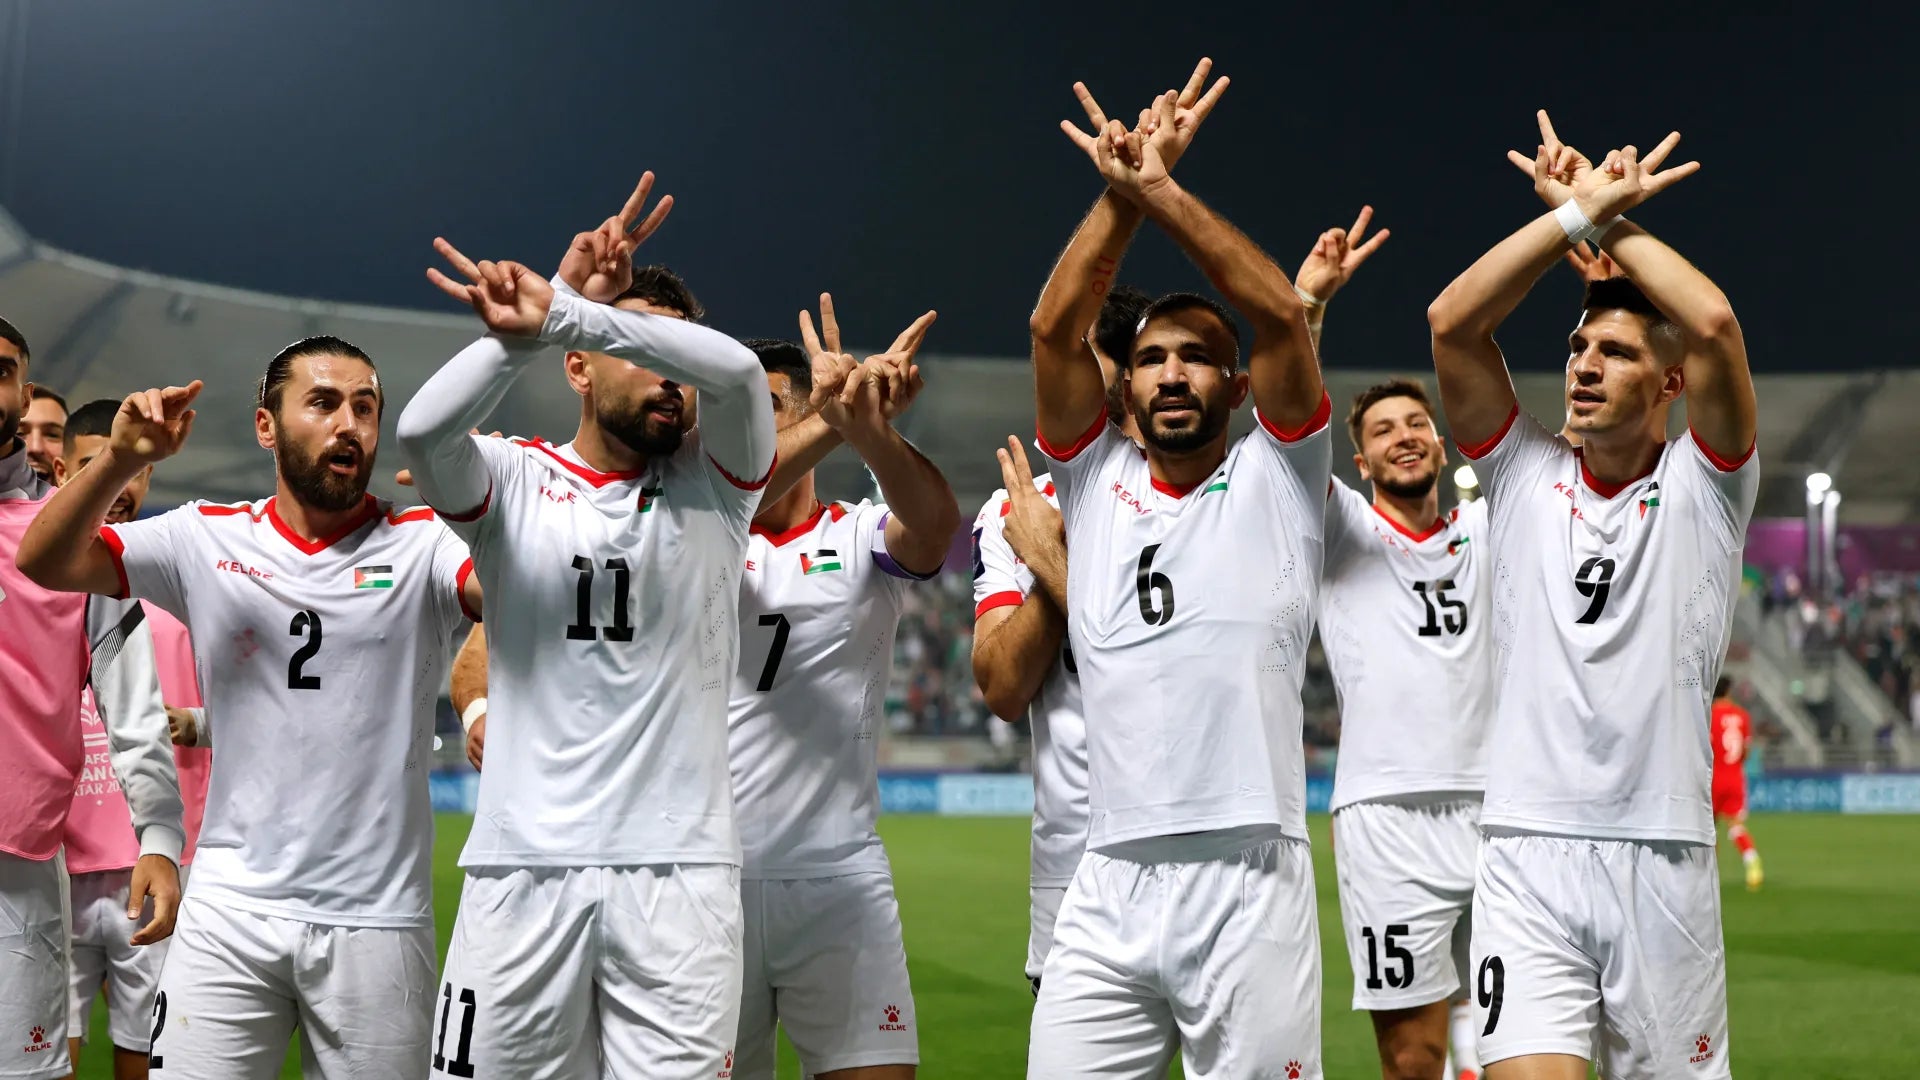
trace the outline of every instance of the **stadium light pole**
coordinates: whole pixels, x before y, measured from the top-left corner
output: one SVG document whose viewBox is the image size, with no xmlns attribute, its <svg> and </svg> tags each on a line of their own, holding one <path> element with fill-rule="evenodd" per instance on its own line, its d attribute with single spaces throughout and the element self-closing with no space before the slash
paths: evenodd
<svg viewBox="0 0 1920 1080">
<path fill-rule="evenodd" d="M 1825 572 L 1821 552 L 1821 539 L 1823 528 L 1822 511 L 1826 494 L 1833 487 L 1830 475 L 1824 472 L 1813 472 L 1806 479 L 1806 580 L 1808 592 L 1817 598 L 1824 595 Z"/>
<path fill-rule="evenodd" d="M 1845 593 L 1845 585 L 1838 562 L 1837 529 L 1837 513 L 1842 494 L 1836 490 L 1829 490 L 1825 495 L 1822 508 L 1821 539 L 1829 595 L 1837 598 Z"/>
</svg>

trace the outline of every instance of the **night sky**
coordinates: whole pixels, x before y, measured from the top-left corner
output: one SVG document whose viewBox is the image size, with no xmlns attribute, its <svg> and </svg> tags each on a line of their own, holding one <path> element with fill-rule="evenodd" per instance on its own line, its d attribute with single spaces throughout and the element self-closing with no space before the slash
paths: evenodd
<svg viewBox="0 0 1920 1080">
<path fill-rule="evenodd" d="M 1595 157 L 1626 141 L 1647 149 L 1673 127 L 1705 168 L 1633 215 L 1703 267 L 1731 294 L 1758 370 L 1815 370 L 1915 365 L 1896 324 L 1913 305 L 1915 80 L 1889 29 L 1754 17 L 1708 33 L 1656 24 L 1650 6 L 1565 8 L 1566 30 L 1515 32 L 1538 18 L 1314 21 L 1275 6 L 1165 5 L 970 5 L 934 14 L 921 5 L 386 2 L 133 4 L 118 0 L 34 0 L 22 51 L 1 57 L 0 201 L 40 240 L 101 260 L 205 281 L 328 299 L 453 311 L 422 277 L 437 232 L 479 257 L 515 258 L 550 272 L 569 237 L 615 210 L 642 169 L 654 168 L 679 208 L 643 254 L 681 270 L 725 331 L 793 337 L 793 311 L 831 289 L 854 341 L 880 343 L 927 306 L 942 311 L 929 352 L 1024 355 L 1025 318 L 1053 257 L 1100 186 L 1092 167 L 1055 127 L 1080 114 L 1069 87 L 1083 77 L 1111 112 L 1130 116 L 1208 53 L 1235 83 L 1176 174 L 1293 269 L 1316 234 L 1371 201 L 1395 237 L 1332 308 L 1327 362 L 1377 368 L 1427 365 L 1424 305 L 1471 259 L 1542 209 L 1503 151 L 1534 148 L 1533 109 L 1549 107 L 1563 136 Z M 1557 271 L 1501 338 L 1516 369 L 1557 369 L 1578 286 Z M 1146 234 L 1121 275 L 1157 292 L 1201 283 L 1169 241 Z M 1630 33 L 1593 33 L 1581 25 L 1626 17 L 1642 23 Z"/>
</svg>

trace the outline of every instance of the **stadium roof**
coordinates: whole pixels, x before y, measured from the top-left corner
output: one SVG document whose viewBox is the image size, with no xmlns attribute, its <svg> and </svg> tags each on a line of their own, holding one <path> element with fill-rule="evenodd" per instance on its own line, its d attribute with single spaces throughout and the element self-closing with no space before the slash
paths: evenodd
<svg viewBox="0 0 1920 1080">
<path fill-rule="evenodd" d="M 390 402 L 383 426 L 387 446 L 375 493 L 411 501 L 390 479 L 399 462 L 390 439 L 396 414 L 433 370 L 478 335 L 479 323 L 468 316 L 307 300 L 209 285 L 109 265 L 36 242 L 0 209 L 0 313 L 17 324 L 33 345 L 32 379 L 64 394 L 72 403 L 200 378 L 207 382 L 191 443 L 156 473 L 153 501 L 161 506 L 197 497 L 224 500 L 258 497 L 272 490 L 271 461 L 254 441 L 252 415 L 255 385 L 267 358 L 295 339 L 326 332 L 362 346 L 378 362 Z M 1920 516 L 1920 473 L 1905 455 L 1920 416 L 1920 372 L 1761 376 L 1761 449 L 1767 477 L 1760 513 L 1795 514 L 1803 509 L 1803 478 L 1813 470 L 1829 471 L 1843 497 L 1842 520 L 1866 524 L 1900 522 Z M 901 427 L 950 477 L 968 512 L 1000 484 L 993 453 L 1007 435 L 1031 433 L 1030 378 L 1026 365 L 1010 358 L 935 356 L 925 359 L 928 388 Z M 578 400 L 553 366 L 524 377 L 490 423 L 511 432 L 566 440 L 577 422 Z M 1515 379 L 1524 408 L 1544 419 L 1562 415 L 1560 376 L 1524 373 Z M 823 496 L 857 498 L 871 490 L 857 461 L 842 451 L 821 468 Z M 1430 380 L 1431 372 L 1350 371 L 1335 366 L 1326 372 L 1338 422 L 1353 394 L 1391 373 Z M 1358 483 L 1345 435 L 1336 435 L 1336 472 Z"/>
</svg>

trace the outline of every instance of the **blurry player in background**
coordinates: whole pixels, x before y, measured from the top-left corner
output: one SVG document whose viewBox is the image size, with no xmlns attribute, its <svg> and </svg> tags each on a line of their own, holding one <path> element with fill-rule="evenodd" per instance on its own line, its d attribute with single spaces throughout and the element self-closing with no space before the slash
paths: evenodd
<svg viewBox="0 0 1920 1080">
<path fill-rule="evenodd" d="M 1050 476 L 1032 477 L 1023 446 L 1012 438 L 1006 451 L 997 452 L 1005 484 L 982 506 L 973 528 L 975 627 L 971 662 L 984 699 L 996 716 L 1010 723 L 1028 717 L 1031 727 L 1035 799 L 1030 850 L 1030 925 L 1025 974 L 1037 996 L 1060 902 L 1085 850 L 1087 830 L 1086 734 L 1078 678 L 1065 642 L 1066 555 L 1064 533 Z M 1099 360 L 1108 389 L 1108 418 L 1130 439 L 1139 433 L 1124 398 L 1120 367 L 1112 357 L 1127 357 L 1140 315 L 1152 298 L 1132 286 L 1116 285 L 1107 291 L 1087 344 Z"/>
<path fill-rule="evenodd" d="M 48 389 L 35 387 L 19 427 L 19 435 L 24 442 L 30 466 L 43 480 L 54 482 L 55 463 L 61 455 L 68 408 L 64 397 Z"/>
<path fill-rule="evenodd" d="M 1724 1078 L 1730 1074 L 1724 962 L 1710 792 L 1709 699 L 1727 644 L 1745 534 L 1757 490 L 1756 407 L 1740 327 L 1723 292 L 1672 249 L 1620 215 L 1698 169 L 1697 162 L 1661 169 L 1680 137 L 1673 132 L 1644 158 L 1630 145 L 1593 164 L 1559 141 L 1542 112 L 1540 146 L 1531 161 L 1516 153 L 1550 210 L 1499 243 L 1450 284 L 1428 309 L 1438 378 L 1451 428 L 1487 495 L 1493 532 L 1497 691 L 1472 932 L 1479 1047 L 1490 1080 L 1584 1080 L 1593 1056 L 1603 1076 Z M 1495 333 L 1542 275 L 1584 239 L 1597 240 L 1627 278 L 1590 283 L 1566 362 L 1567 397 L 1577 450 L 1521 414 Z M 1670 407 L 1685 392 L 1690 433 L 1665 441 Z"/>
<path fill-rule="evenodd" d="M 807 1075 L 840 1080 L 912 1078 L 919 1060 L 917 1026 L 890 866 L 875 825 L 878 811 L 876 744 L 892 669 L 893 641 L 907 588 L 938 573 L 960 525 L 958 506 L 944 477 L 890 425 L 919 387 L 913 356 L 934 314 L 929 312 L 900 335 L 887 353 L 860 364 L 843 352 L 830 298 L 823 296 L 821 336 L 802 313 L 803 347 L 784 341 L 749 341 L 766 370 L 777 424 L 783 430 L 817 414 L 863 459 L 886 502 L 820 503 L 811 472 L 755 515 L 740 594 L 741 653 L 729 707 L 729 757 L 743 848 L 744 981 L 733 1075 L 742 1080 L 773 1080 L 776 1024 L 785 1030 Z"/>
<path fill-rule="evenodd" d="M 82 722 L 88 757 L 66 826 L 63 845 L 70 882 L 72 929 L 69 1045 L 76 1067 L 87 1033 L 94 999 L 105 991 L 116 1080 L 147 1076 L 151 1035 L 151 1011 L 168 942 L 139 947 L 131 942 L 135 925 L 125 917 L 139 852 L 126 801 L 112 772 L 106 735 L 89 691 L 83 695 Z M 189 638 L 183 624 L 154 604 L 140 601 L 152 637 L 155 674 L 169 714 L 201 705 Z M 68 416 L 63 434 L 63 451 L 54 468 L 56 482 L 65 483 L 108 447 L 119 400 L 102 399 L 82 405 Z M 184 805 L 185 842 L 179 864 L 182 881 L 192 860 L 204 812 L 210 751 L 176 745 L 173 751 Z M 107 514 L 107 524 L 122 524 L 138 518 L 152 475 L 149 467 L 130 480 Z M 144 663 L 139 650 L 123 650 L 121 663 Z"/>
<path fill-rule="evenodd" d="M 454 631 L 479 605 L 464 545 L 428 510 L 399 511 L 365 492 L 378 447 L 383 394 L 367 354 L 337 337 L 314 337 L 290 345 L 269 361 L 257 394 L 256 438 L 276 459 L 276 492 L 269 500 L 228 505 L 194 502 L 145 521 L 102 524 L 130 480 L 180 449 L 191 430 L 200 383 L 136 393 L 120 404 L 107 445 L 43 509 L 21 550 L 22 569 L 51 587 L 150 599 L 190 627 L 219 743 L 191 887 L 153 1006 L 152 1072 L 237 1080 L 276 1076 L 297 1025 L 307 1076 L 425 1075 L 435 950 L 430 874 L 432 819 L 427 787 L 435 703 Z"/>
<path fill-rule="evenodd" d="M 751 519 L 774 463 L 776 439 L 766 375 L 752 351 L 720 333 L 619 298 L 633 280 L 632 253 L 672 208 L 667 197 L 642 221 L 653 178 L 648 172 L 620 212 L 573 239 L 553 285 L 517 263 L 472 262 L 443 240 L 435 245 L 468 283 L 429 272 L 442 290 L 474 307 L 491 332 L 436 371 L 400 416 L 398 429 L 420 492 L 468 537 L 491 604 L 508 615 L 490 625 L 487 754 L 511 766 L 482 771 L 475 822 L 460 861 L 467 876 L 443 978 L 432 1068 L 443 1075 L 651 1076 L 711 1080 L 731 1059 L 741 990 L 740 846 L 729 779 L 726 725 L 728 686 L 740 641 L 735 614 Z M 470 435 L 549 344 L 566 348 L 565 375 L 581 399 L 579 430 L 566 446 Z"/>
<path fill-rule="evenodd" d="M 1711 743 L 1713 755 L 1712 784 L 1712 804 L 1715 817 L 1727 821 L 1727 835 L 1739 851 L 1743 862 L 1746 885 L 1749 890 L 1758 890 L 1765 879 L 1759 854 L 1746 826 L 1747 810 L 1745 764 L 1752 737 L 1752 721 L 1749 712 L 1732 699 L 1732 679 L 1722 675 L 1716 684 L 1711 711 Z"/>
<path fill-rule="evenodd" d="M 1057 264 L 1036 313 L 1033 357 L 1040 446 L 1049 459 L 1068 539 L 1068 627 L 1088 719 L 1089 848 L 1063 899 L 1034 1014 L 1028 1076 L 1162 1076 L 1177 1049 L 1190 1076 L 1320 1077 L 1320 968 L 1312 869 L 1305 833 L 1300 687 L 1318 597 L 1331 413 L 1300 298 L 1285 274 L 1254 243 L 1172 180 L 1164 151 L 1180 146 L 1226 86 L 1220 80 L 1188 110 L 1175 90 L 1154 99 L 1158 123 L 1150 133 L 1108 120 L 1084 86 L 1075 86 L 1094 133 L 1062 125 L 1109 186 Z M 1198 294 L 1170 294 L 1147 308 L 1127 362 L 1126 396 L 1144 447 L 1109 424 L 1101 370 L 1081 340 L 1135 227 L 1146 216 L 1172 237 L 1255 329 L 1243 370 L 1235 315 Z M 1230 442 L 1227 423 L 1251 392 L 1259 430 Z M 1072 313 L 1055 321 L 1042 316 L 1057 305 Z"/>
</svg>

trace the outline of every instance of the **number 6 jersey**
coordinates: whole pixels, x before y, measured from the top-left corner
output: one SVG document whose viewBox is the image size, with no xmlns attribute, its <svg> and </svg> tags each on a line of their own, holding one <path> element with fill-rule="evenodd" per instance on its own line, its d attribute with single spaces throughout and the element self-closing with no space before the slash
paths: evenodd
<svg viewBox="0 0 1920 1080">
<path fill-rule="evenodd" d="M 401 512 L 368 496 L 359 515 L 341 533 L 318 542 L 303 540 L 280 519 L 275 500 L 227 505 L 193 502 L 156 517 L 101 529 L 122 575 L 122 593 L 151 601 L 187 624 L 205 705 L 217 735 L 206 808 L 191 880 L 191 894 L 259 914 L 329 925 L 391 927 L 431 926 L 430 853 L 433 830 L 428 788 L 435 710 L 457 628 L 464 620 L 459 588 L 471 568 L 465 546 L 426 508 Z"/>
<path fill-rule="evenodd" d="M 1500 433 L 1482 447 L 1462 447 L 1484 480 L 1493 530 L 1497 701 L 1483 827 L 1597 838 L 1713 843 L 1708 715 L 1713 687 L 1727 647 L 1746 531 L 1756 496 L 1760 466 L 1752 450 L 1735 462 L 1717 459 L 1689 434 L 1665 444 L 1650 473 L 1620 486 L 1603 484 L 1588 472 L 1579 452 L 1516 410 Z"/>
<path fill-rule="evenodd" d="M 1317 607 L 1329 466 L 1328 403 L 1325 399 L 1305 430 L 1287 434 L 1260 417 L 1258 429 L 1231 444 L 1224 462 L 1202 482 L 1183 492 L 1153 480 L 1144 452 L 1103 418 L 1071 447 L 1040 446 L 1055 463 L 1052 473 L 1067 531 L 1069 632 L 1088 722 L 1089 849 L 1109 850 L 1133 840 L 1228 829 L 1305 839 L 1301 685 Z"/>
<path fill-rule="evenodd" d="M 1465 503 L 1416 535 L 1389 519 L 1352 488 L 1335 479 L 1327 496 L 1326 549 L 1319 628 L 1339 698 L 1341 730 L 1331 809 L 1366 800 L 1425 793 L 1478 793 L 1486 787 L 1485 734 L 1493 709 L 1491 639 L 1486 567 L 1491 563 L 1486 500 Z"/>
</svg>

